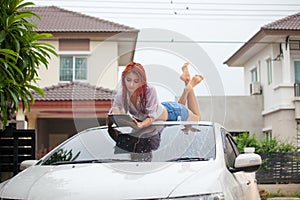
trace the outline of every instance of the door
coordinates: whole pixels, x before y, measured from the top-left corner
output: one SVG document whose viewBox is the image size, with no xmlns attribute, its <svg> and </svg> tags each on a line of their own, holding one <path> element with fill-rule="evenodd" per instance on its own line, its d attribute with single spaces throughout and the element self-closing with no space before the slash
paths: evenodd
<svg viewBox="0 0 300 200">
<path fill-rule="evenodd" d="M 242 171 L 238 172 L 231 172 L 231 176 L 233 176 L 233 182 L 228 184 L 232 184 L 236 185 L 236 194 L 235 198 L 239 199 L 250 200 L 256 200 L 260 199 L 259 193 L 256 180 L 255 177 L 255 173 L 246 173 Z M 225 155 L 226 165 L 228 169 L 233 168 L 234 168 L 234 163 L 236 158 L 240 153 L 239 151 L 236 143 L 232 137 L 228 132 L 224 130 L 223 133 L 224 134 L 223 139 L 225 142 L 224 149 Z"/>
</svg>

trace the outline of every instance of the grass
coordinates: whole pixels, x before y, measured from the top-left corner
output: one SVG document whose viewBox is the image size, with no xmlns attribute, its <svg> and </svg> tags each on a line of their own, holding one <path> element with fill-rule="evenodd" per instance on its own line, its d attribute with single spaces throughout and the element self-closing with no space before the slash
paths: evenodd
<svg viewBox="0 0 300 200">
<path fill-rule="evenodd" d="M 298 193 L 298 191 L 291 194 L 287 195 L 280 193 L 280 191 L 279 191 L 276 193 L 269 193 L 265 190 L 261 189 L 263 190 L 260 190 L 260 194 L 261 200 L 267 200 L 268 198 L 283 197 L 289 197 L 300 198 L 300 190 Z"/>
<path fill-rule="evenodd" d="M 296 192 L 288 195 L 286 195 L 279 193 L 274 193 L 276 194 L 270 193 L 268 196 L 268 198 L 277 197 L 296 197 L 300 198 L 300 192 Z"/>
</svg>

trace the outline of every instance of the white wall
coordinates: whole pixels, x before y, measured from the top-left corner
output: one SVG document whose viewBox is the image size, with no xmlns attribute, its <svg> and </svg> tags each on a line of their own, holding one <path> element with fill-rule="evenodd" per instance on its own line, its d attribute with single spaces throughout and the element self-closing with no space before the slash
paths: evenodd
<svg viewBox="0 0 300 200">
<path fill-rule="evenodd" d="M 274 112 L 264 116 L 265 126 L 271 129 L 272 129 L 272 136 L 277 138 L 283 141 L 292 142 L 296 145 L 297 143 L 297 123 L 295 119 L 295 114 L 294 110 L 283 110 L 275 112 Z"/>
<path fill-rule="evenodd" d="M 115 89 L 117 85 L 118 77 L 118 43 L 116 42 L 100 42 L 92 41 L 91 44 L 91 55 L 90 55 L 88 60 L 89 72 L 89 82 L 93 85 L 101 86 L 105 88 Z"/>
<path fill-rule="evenodd" d="M 249 86 L 251 82 L 251 71 L 255 65 L 258 69 L 259 80 L 261 84 L 263 96 L 264 96 L 264 100 L 263 113 L 268 113 L 280 108 L 293 108 L 293 85 L 291 81 L 287 83 L 282 83 L 284 74 L 282 73 L 283 63 L 282 61 L 272 61 L 272 83 L 268 85 L 268 76 L 267 65 L 266 60 L 270 58 L 271 59 L 275 58 L 279 52 L 279 48 L 278 44 L 272 44 L 274 45 L 269 45 L 261 51 L 255 56 L 246 63 L 245 70 L 244 78 L 245 82 L 245 93 L 249 95 Z"/>
<path fill-rule="evenodd" d="M 92 85 L 101 86 L 105 88 L 115 89 L 117 85 L 118 77 L 118 46 L 117 42 L 110 42 L 90 41 L 90 50 L 88 57 L 88 80 L 86 81 Z M 39 87 L 45 87 L 55 85 L 59 83 L 59 57 L 51 56 L 49 63 L 48 70 L 44 66 L 40 66 L 38 73 L 40 79 L 41 79 L 38 83 Z M 51 40 L 46 43 L 52 44 L 57 50 L 59 45 L 58 40 Z"/>
<path fill-rule="evenodd" d="M 44 66 L 40 66 L 40 68 L 38 71 L 38 76 L 40 80 L 38 82 L 39 87 L 44 88 L 44 87 L 54 85 L 58 83 L 59 81 L 59 60 L 57 56 L 51 55 L 51 60 L 50 58 L 48 68 L 47 70 Z M 59 46 L 58 40 L 48 40 L 44 42 L 46 42 L 54 46 L 57 51 L 58 49 L 58 44 Z"/>
<path fill-rule="evenodd" d="M 277 137 L 283 140 L 293 141 L 296 145 L 295 139 L 297 135 L 297 123 L 295 119 L 294 90 L 293 86 L 294 80 L 294 60 L 300 59 L 300 56 L 296 56 L 299 54 L 292 54 L 291 58 L 290 60 L 289 48 L 285 48 L 285 44 L 282 47 L 284 57 L 281 60 L 272 62 L 272 83 L 268 85 L 268 73 L 266 60 L 269 58 L 273 59 L 276 58 L 279 53 L 279 41 L 284 43 L 284 39 L 280 38 L 275 44 L 268 45 L 260 51 L 246 63 L 244 72 L 245 88 L 245 93 L 249 95 L 249 85 L 251 82 L 251 71 L 256 65 L 258 68 L 258 74 L 262 89 L 263 104 L 261 112 L 263 124 L 263 130 L 272 130 L 273 137 Z"/>
</svg>

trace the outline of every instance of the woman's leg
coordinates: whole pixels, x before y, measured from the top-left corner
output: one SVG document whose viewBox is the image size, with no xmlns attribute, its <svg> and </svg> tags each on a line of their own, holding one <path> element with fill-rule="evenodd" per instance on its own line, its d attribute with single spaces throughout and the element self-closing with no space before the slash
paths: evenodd
<svg viewBox="0 0 300 200">
<path fill-rule="evenodd" d="M 200 83 L 203 79 L 204 78 L 200 75 L 195 75 L 190 81 L 190 76 L 188 70 L 188 65 L 186 62 L 182 68 L 183 72 L 183 73 L 180 78 L 185 82 L 186 86 L 178 102 L 184 105 L 187 103 L 187 104 L 189 111 L 189 116 L 187 120 L 190 121 L 200 121 L 201 119 L 201 117 L 198 103 L 193 88 Z"/>
<path fill-rule="evenodd" d="M 187 86 L 190 81 L 190 74 L 188 68 L 188 63 L 185 63 L 182 68 L 183 73 L 180 77 L 180 79 L 184 81 L 186 87 L 185 87 L 183 92 L 179 100 L 178 99 L 178 103 L 185 105 L 186 105 L 188 94 L 189 96 L 190 88 L 187 88 Z"/>
</svg>

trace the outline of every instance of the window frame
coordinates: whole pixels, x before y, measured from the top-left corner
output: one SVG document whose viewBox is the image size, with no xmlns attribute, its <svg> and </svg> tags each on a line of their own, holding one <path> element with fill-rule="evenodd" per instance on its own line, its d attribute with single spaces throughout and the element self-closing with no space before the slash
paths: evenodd
<svg viewBox="0 0 300 200">
<path fill-rule="evenodd" d="M 272 78 L 273 74 L 272 64 L 272 60 L 271 58 L 267 58 L 266 60 L 267 70 L 267 77 L 268 85 L 270 85 L 273 81 L 273 76 Z"/>
<path fill-rule="evenodd" d="M 59 81 L 62 82 L 71 82 L 76 81 L 83 82 L 88 81 L 88 55 L 85 51 L 85 53 L 80 52 L 82 53 L 77 52 L 76 54 L 72 53 L 73 54 L 68 53 L 64 52 L 66 53 L 60 53 L 59 56 Z M 62 68 L 61 61 L 61 59 L 64 57 L 71 57 L 72 59 L 72 75 L 71 80 L 65 80 L 61 79 Z M 76 59 L 78 59 L 79 58 L 84 58 L 86 61 L 85 73 L 86 79 L 76 79 L 76 75 L 77 71 L 76 70 Z"/>
<path fill-rule="evenodd" d="M 233 168 L 234 168 L 234 162 L 237 157 L 240 153 L 240 152 L 238 149 L 237 144 L 234 139 L 230 134 L 229 132 L 222 128 L 221 131 L 223 143 L 224 153 L 225 162 L 226 166 L 229 170 Z"/>
<path fill-rule="evenodd" d="M 255 68 L 251 69 L 250 74 L 251 72 L 251 81 L 254 82 L 258 82 L 258 71 L 257 67 L 253 67 Z"/>
<path fill-rule="evenodd" d="M 295 69 L 299 69 L 299 71 L 300 73 L 300 60 L 294 60 L 294 81 L 295 83 L 299 83 L 300 81 L 300 77 L 296 78 L 298 77 L 295 75 L 299 74 L 297 72 L 298 70 Z"/>
<path fill-rule="evenodd" d="M 263 131 L 264 136 L 267 141 L 270 141 L 271 140 L 273 136 L 272 135 L 272 130 L 270 129 L 268 130 Z"/>
</svg>

